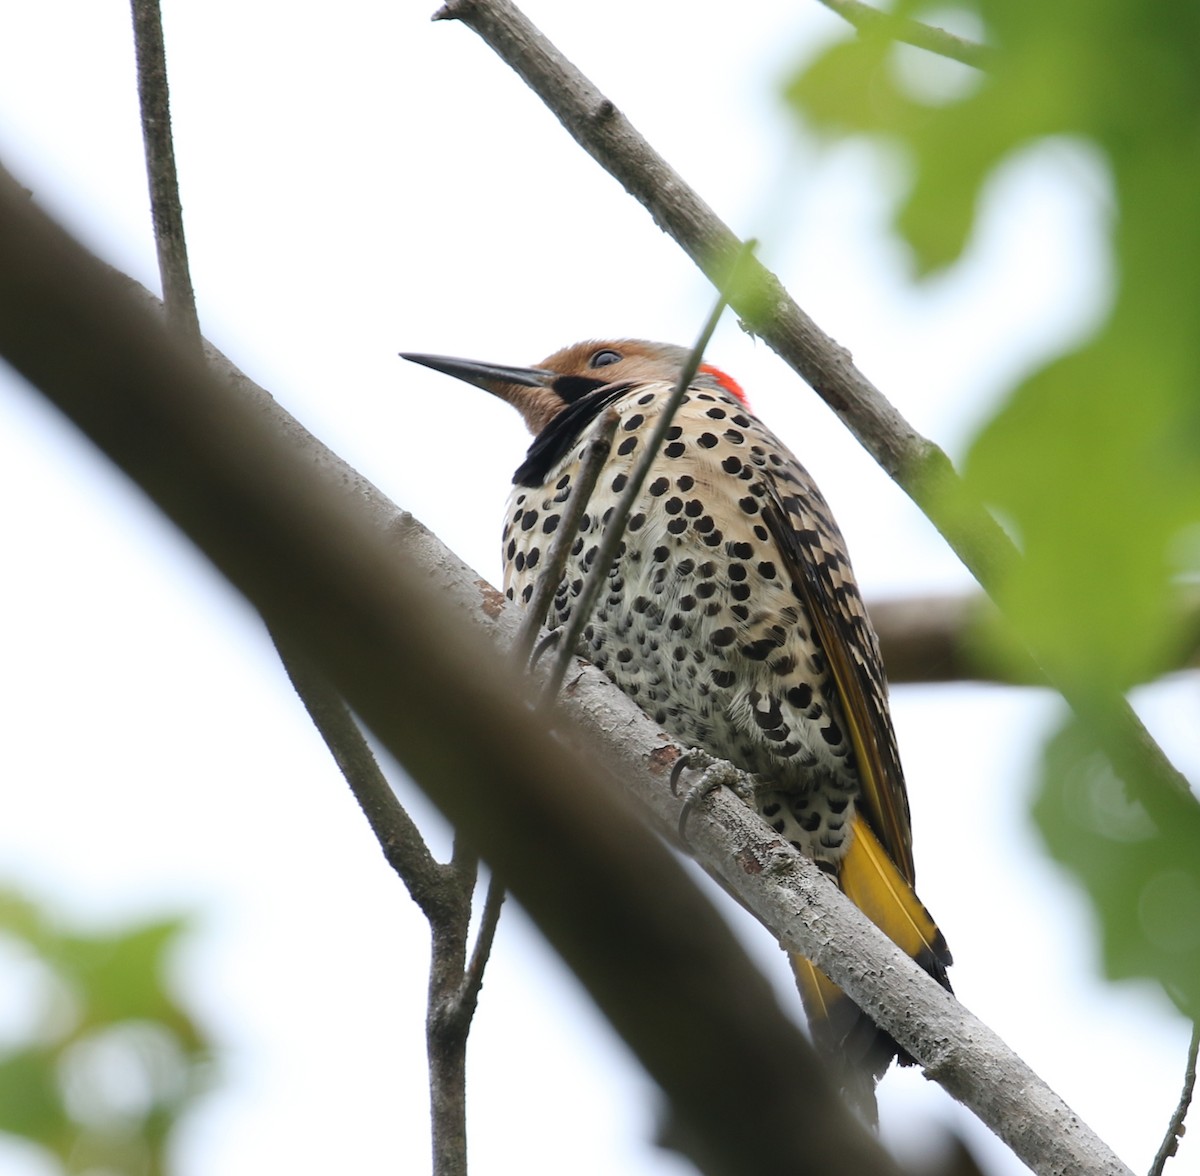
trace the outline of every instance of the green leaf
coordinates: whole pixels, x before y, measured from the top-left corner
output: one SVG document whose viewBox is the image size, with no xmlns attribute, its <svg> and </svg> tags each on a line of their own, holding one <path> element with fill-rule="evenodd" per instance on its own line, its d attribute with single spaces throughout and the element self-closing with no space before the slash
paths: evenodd
<svg viewBox="0 0 1200 1176">
<path fill-rule="evenodd" d="M 1168 810 L 1167 817 L 1151 818 L 1143 804 L 1131 799 L 1126 784 L 1116 778 L 1106 760 L 1095 751 L 1093 738 L 1073 720 L 1057 733 L 1047 747 L 1039 793 L 1034 806 L 1034 817 L 1051 854 L 1075 874 L 1089 893 L 1099 917 L 1105 969 L 1111 978 L 1151 977 L 1159 980 L 1183 1013 L 1193 1019 L 1200 1018 L 1200 823 L 1194 807 L 1181 797 L 1158 796 L 1155 804 Z"/>
<path fill-rule="evenodd" d="M 188 923 L 180 918 L 163 919 L 113 931 L 62 930 L 60 919 L 23 896 L 0 890 L 0 929 L 41 961 L 42 999 L 36 1000 L 25 1043 L 0 1053 L 0 1130 L 32 1139 L 57 1155 L 67 1171 L 103 1170 L 155 1173 L 165 1171 L 167 1137 L 178 1118 L 208 1082 L 211 1050 L 205 1035 L 166 984 L 168 961 Z M 63 993 L 69 993 L 72 1015 L 63 1016 Z"/>
<path fill-rule="evenodd" d="M 104 936 L 71 935 L 62 937 L 56 951 L 56 963 L 86 996 L 84 1022 L 86 1028 L 127 1020 L 153 1020 L 167 1026 L 189 1047 L 197 1046 L 199 1037 L 195 1026 L 164 985 L 168 957 L 187 925 L 183 919 L 169 919 L 146 924 L 121 933 Z"/>
<path fill-rule="evenodd" d="M 995 591 L 1008 623 L 1084 717 L 1050 745 L 1036 817 L 1055 856 L 1076 872 L 1095 900 L 1111 974 L 1156 976 L 1181 1005 L 1196 1013 L 1200 805 L 1165 774 L 1142 771 L 1136 749 L 1116 749 L 1124 777 L 1118 784 L 1093 749 L 1112 746 L 1110 723 L 1119 694 L 1175 665 L 1187 636 L 1179 625 L 1181 592 L 1200 572 L 1200 68 L 1200 6 L 1190 0 L 978 0 L 976 14 L 995 52 L 985 77 L 938 105 L 924 101 L 895 64 L 896 49 L 879 33 L 834 44 L 790 80 L 786 94 L 792 109 L 823 134 L 869 135 L 908 160 L 912 182 L 897 198 L 894 223 L 924 273 L 953 263 L 969 240 L 983 187 L 1012 153 L 1047 136 L 1072 136 L 1108 165 L 1111 182 L 1110 252 L 1115 280 L 1111 312 L 1092 340 L 1036 371 L 1011 393 L 974 442 L 965 462 L 969 489 L 992 506 L 1016 539 L 1024 557 Z M 896 9 L 918 18 L 932 6 L 912 0 Z M 1134 817 L 1140 804 L 1155 818 L 1143 832 Z"/>
<path fill-rule="evenodd" d="M 65 1160 L 74 1134 L 74 1126 L 66 1113 L 58 1083 L 57 1063 L 54 1050 L 39 1046 L 13 1052 L 0 1059 L 0 1131 L 19 1135 L 38 1143 Z"/>
</svg>

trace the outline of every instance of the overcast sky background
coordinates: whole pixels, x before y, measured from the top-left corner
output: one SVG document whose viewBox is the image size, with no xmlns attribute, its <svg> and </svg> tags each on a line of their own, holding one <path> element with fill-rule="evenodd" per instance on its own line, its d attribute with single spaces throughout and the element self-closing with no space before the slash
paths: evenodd
<svg viewBox="0 0 1200 1176">
<path fill-rule="evenodd" d="M 179 1172 L 239 1176 L 275 1171 L 421 1172 L 429 1163 L 423 1025 L 428 936 L 290 691 L 254 614 L 157 515 L 20 381 L 0 371 L 0 483 L 9 571 L 0 583 L 2 686 L 0 879 L 105 923 L 181 909 L 197 912 L 178 983 L 223 1046 L 223 1080 L 178 1133 Z M 528 442 L 516 413 L 482 393 L 395 358 L 408 349 L 527 364 L 578 338 L 632 335 L 690 343 L 713 295 L 687 258 L 572 141 L 521 82 L 464 26 L 428 22 L 434 4 L 362 0 L 332 8 L 264 0 L 163 1 L 176 141 L 193 270 L 204 332 L 299 419 L 494 582 L 499 576 L 499 528 L 509 480 Z M 851 144 L 821 153 L 790 126 L 777 95 L 787 70 L 844 30 L 815 0 L 756 3 L 528 0 L 524 8 L 739 233 L 754 235 L 795 296 L 912 422 L 957 457 L 1013 379 L 1099 320 L 1107 297 L 1104 169 L 1077 145 L 1048 144 L 1013 162 L 989 189 L 980 232 L 962 266 L 914 291 L 904 250 L 885 235 L 888 200 L 904 169 Z M 1026 813 L 1038 743 L 1058 712 L 1045 693 L 978 687 L 898 688 L 894 716 L 911 791 L 921 893 L 953 945 L 958 996 L 1010 1043 L 1137 1171 L 1146 1169 L 1178 1095 L 1188 1028 L 1151 986 L 1101 982 L 1088 908 L 1043 855 Z M 690 1169 L 652 1147 L 655 1092 L 511 903 L 502 924 L 470 1046 L 470 1143 L 475 1173 L 672 1174 Z M 6 7 L 0 17 L 0 159 L 104 258 L 156 289 L 127 4 L 63 0 Z M 818 478 L 846 532 L 866 598 L 969 587 L 970 578 L 921 516 L 799 379 L 727 317 L 709 351 Z M 892 1072 L 880 1088 L 885 1137 L 910 1150 L 947 1122 L 968 1134 L 997 1176 L 1025 1169 L 919 1074 Z M 1139 704 L 1182 768 L 1196 776 L 1194 676 L 1146 691 Z M 729 914 L 799 1017 L 785 958 L 764 931 L 732 909 Z M 37 1176 L 50 1169 L 28 1148 L 0 1143 L 0 1173 Z M 443 824 L 402 780 L 401 793 L 442 853 L 449 842 Z M 21 1006 L 0 975 L 0 1032 L 15 1033 Z M 1171 1172 L 1200 1173 L 1200 1145 L 1188 1138 Z M 915 50 L 904 67 L 919 86 L 942 83 Z"/>
</svg>

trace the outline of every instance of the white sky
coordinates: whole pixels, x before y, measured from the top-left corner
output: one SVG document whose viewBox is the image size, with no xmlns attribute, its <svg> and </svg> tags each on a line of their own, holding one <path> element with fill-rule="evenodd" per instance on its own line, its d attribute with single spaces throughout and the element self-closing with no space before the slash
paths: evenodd
<svg viewBox="0 0 1200 1176">
<path fill-rule="evenodd" d="M 223 1081 L 179 1133 L 180 1172 L 243 1176 L 272 1171 L 422 1172 L 429 1153 L 422 1035 L 428 937 L 289 689 L 254 616 L 157 516 L 21 383 L 0 372 L 0 487 L 11 567 L 0 586 L 3 739 L 0 878 L 106 922 L 183 908 L 198 912 L 179 981 L 225 1048 Z M 164 1 L 174 118 L 195 284 L 205 333 L 314 431 L 490 578 L 497 578 L 499 522 L 510 476 L 528 441 L 514 412 L 477 391 L 395 359 L 404 348 L 526 364 L 579 337 L 629 334 L 689 343 L 712 298 L 693 266 L 471 32 L 427 19 L 435 5 L 359 1 L 336 8 L 259 0 Z M 852 146 L 821 155 L 792 139 L 776 95 L 783 70 L 839 30 L 814 0 L 756 3 L 528 0 L 528 15 L 599 85 L 737 231 L 764 236 L 763 257 L 916 427 L 957 455 L 1011 380 L 1096 319 L 1104 304 L 1103 175 L 1085 153 L 1058 143 L 1015 162 L 989 192 L 983 229 L 963 267 L 913 293 L 903 250 L 884 236 L 885 195 L 903 172 Z M 958 686 L 896 690 L 895 717 L 911 790 L 922 895 L 952 942 L 958 995 L 1031 1063 L 1136 1171 L 1146 1169 L 1179 1090 L 1188 1028 L 1150 987 L 1099 981 L 1091 915 L 1042 854 L 1026 815 L 1037 744 L 1057 712 L 1045 694 Z M 656 1095 L 514 907 L 504 920 L 470 1047 L 470 1141 L 474 1173 L 674 1173 L 685 1166 L 651 1147 Z M 126 6 L 63 0 L 0 11 L 0 159 L 107 259 L 156 287 Z M 956 558 L 815 397 L 728 318 L 708 355 L 743 382 L 757 410 L 812 468 L 843 523 L 867 597 L 968 586 Z M 919 1075 L 891 1073 L 880 1088 L 886 1137 L 910 1149 L 942 1122 L 968 1133 L 998 1175 L 1025 1169 Z M 1200 766 L 1179 717 L 1196 692 L 1189 679 L 1150 692 L 1149 715 L 1186 771 Z M 794 1008 L 786 961 L 764 931 L 729 913 Z M 28 1176 L 48 1170 L 29 1149 L 0 1145 L 0 1173 Z M 442 851 L 446 830 L 407 784 L 401 794 Z M 1172 1171 L 1200 1172 L 1200 1150 L 1189 1138 Z M 0 977 L 0 1032 L 18 1015 Z"/>
</svg>

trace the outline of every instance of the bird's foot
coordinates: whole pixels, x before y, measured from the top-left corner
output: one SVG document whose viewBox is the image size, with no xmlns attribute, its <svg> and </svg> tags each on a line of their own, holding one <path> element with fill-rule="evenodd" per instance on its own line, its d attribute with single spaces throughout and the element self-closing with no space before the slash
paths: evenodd
<svg viewBox="0 0 1200 1176">
<path fill-rule="evenodd" d="M 556 629 L 546 634 L 535 646 L 529 658 L 529 669 L 533 670 L 544 655 L 549 651 L 556 648 L 562 635 L 560 630 Z"/>
<path fill-rule="evenodd" d="M 670 784 L 672 794 L 682 798 L 683 803 L 680 811 L 678 833 L 681 842 L 687 844 L 686 826 L 693 810 L 710 792 L 722 786 L 730 787 L 740 795 L 745 790 L 741 787 L 742 773 L 727 761 L 716 758 L 699 749 L 690 749 L 678 758 L 672 770 Z M 700 776 L 680 789 L 680 777 L 685 770 L 700 771 Z"/>
</svg>

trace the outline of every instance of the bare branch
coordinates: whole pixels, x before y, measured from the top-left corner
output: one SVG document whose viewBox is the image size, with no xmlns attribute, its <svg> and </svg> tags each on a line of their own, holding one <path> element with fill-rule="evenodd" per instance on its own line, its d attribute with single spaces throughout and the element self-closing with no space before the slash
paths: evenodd
<svg viewBox="0 0 1200 1176">
<path fill-rule="evenodd" d="M 484 972 L 491 950 L 505 896 L 505 888 L 494 874 L 490 881 L 481 916 L 474 950 L 463 976 L 463 983 L 457 996 L 459 1015 L 468 1018 L 473 1014 L 482 985 Z"/>
<path fill-rule="evenodd" d="M 284 645 L 281 637 L 273 634 L 283 665 L 301 701 L 351 789 L 389 863 L 403 881 L 412 898 L 431 922 L 447 916 L 447 868 L 434 860 L 416 826 L 399 801 L 377 763 L 368 744 L 342 700 L 293 644 Z"/>
<path fill-rule="evenodd" d="M 1008 664 L 1002 667 L 980 647 L 980 629 L 998 619 L 995 605 L 980 592 L 872 599 L 867 607 L 878 636 L 890 684 L 978 681 L 1023 686 L 1049 686 L 1045 676 L 1030 657 L 1022 667 Z M 1177 615 L 1180 639 L 1169 669 L 1200 668 L 1200 593 L 1186 589 L 1180 592 Z"/>
<path fill-rule="evenodd" d="M 965 39 L 940 28 L 911 19 L 884 12 L 858 0 L 819 0 L 828 8 L 843 18 L 861 33 L 878 33 L 981 70 L 989 69 L 995 57 L 995 51 L 989 46 Z"/>
<path fill-rule="evenodd" d="M 196 346 L 200 346 L 200 331 L 189 267 L 171 128 L 166 60 L 159 0 L 131 0 L 143 138 L 149 185 L 154 233 L 164 300 L 168 321 Z"/>
<path fill-rule="evenodd" d="M 474 971 L 464 976 L 466 942 L 469 931 L 471 900 L 478 871 L 477 857 L 461 853 L 456 839 L 454 860 L 446 867 L 438 864 L 377 765 L 369 745 L 339 694 L 311 664 L 302 645 L 289 647 L 286 624 L 280 631 L 269 625 L 279 655 L 292 684 L 355 796 L 388 860 L 429 922 L 431 931 L 430 986 L 426 1021 L 435 1176 L 466 1176 L 465 1048 L 487 953 L 472 960 Z M 170 123 L 166 63 L 158 0 L 132 0 L 144 145 L 167 322 L 198 355 L 202 343 L 190 274 Z M 496 927 L 493 921 L 487 925 L 488 943 Z M 472 993 L 469 1004 L 458 996 L 464 991 Z"/>
<path fill-rule="evenodd" d="M 472 896 L 478 875 L 479 857 L 460 834 L 456 834 L 450 863 L 444 867 L 446 905 L 439 918 L 430 919 L 431 950 L 426 1022 L 426 1047 L 430 1085 L 432 1164 L 433 1176 L 467 1176 L 466 1085 L 466 1046 L 472 1015 L 461 1016 L 455 1001 L 463 981 Z"/>
<path fill-rule="evenodd" d="M 730 932 L 655 836 L 614 799 L 615 779 L 544 731 L 513 681 L 508 658 L 499 656 L 443 597 L 454 563 L 444 549 L 416 567 L 417 551 L 434 552 L 431 540 L 365 486 L 271 404 L 250 403 L 179 347 L 159 321 L 131 301 L 124 284 L 40 213 L 5 176 L 0 181 L 0 352 L 148 493 L 257 607 L 310 654 L 312 661 L 474 846 L 478 845 L 668 1096 L 704 1170 L 713 1174 L 785 1169 L 800 1175 L 838 1170 L 896 1174 L 896 1166 L 844 1109 L 803 1038 Z M 492 589 L 480 601 L 479 577 L 470 574 L 474 616 L 494 624 L 505 612 Z M 443 730 L 448 696 L 473 716 L 450 735 Z M 656 753 L 640 767 L 677 755 L 638 711 Z M 724 1080 L 731 1069 L 755 1080 L 731 1084 Z M 391 514 L 390 533 L 370 523 Z"/>
<path fill-rule="evenodd" d="M 985 619 L 995 619 L 996 608 L 983 593 L 968 593 L 875 599 L 868 602 L 868 611 L 877 633 L 889 682 L 893 684 L 987 681 L 1019 685 L 1048 685 L 1044 676 L 1030 658 L 1023 673 L 1002 672 L 978 645 L 978 628 Z"/>
<path fill-rule="evenodd" d="M 160 504 L 259 607 L 278 617 L 455 824 L 470 834 L 671 1099 L 675 1114 L 704 1145 L 704 1170 L 896 1171 L 843 1110 L 805 1042 L 730 934 L 659 845 L 612 801 L 611 784 L 595 779 L 599 756 L 571 757 L 560 739 L 549 739 L 514 693 L 510 663 L 478 645 L 478 627 L 510 646 L 518 623 L 497 592 L 316 440 L 214 350 L 207 353 L 221 385 L 179 349 L 119 279 L 65 237 L 6 180 L 0 181 L 0 353 L 65 412 Z M 701 804 L 688 830 L 705 863 L 793 949 L 813 960 L 1040 1173 L 1126 1173 L 1100 1141 L 1008 1051 L 741 802 L 721 792 Z M 605 752 L 621 785 L 637 789 L 656 825 L 671 837 L 680 810 L 666 779 L 679 750 L 599 672 L 579 662 L 561 705 Z M 473 724 L 444 736 L 438 700 L 452 695 L 473 714 Z M 731 1084 L 722 1079 L 732 1070 L 755 1080 Z"/>
<path fill-rule="evenodd" d="M 1185 1131 L 1185 1121 L 1191 1103 L 1197 1076 L 1197 1062 L 1200 1051 L 1200 1024 L 1194 1025 L 1189 1047 L 1184 1080 L 1179 1101 L 1168 1125 L 1167 1130 L 1150 1169 L 1149 1176 L 1162 1176 L 1168 1160 L 1177 1153 L 1179 1143 Z"/>
<path fill-rule="evenodd" d="M 943 451 L 916 431 L 854 365 L 848 352 L 826 335 L 796 304 L 774 274 L 751 257 L 746 265 L 748 280 L 730 302 L 750 327 L 812 386 L 888 474 L 911 496 L 987 591 L 992 592 L 1021 557 L 1003 529 L 966 488 Z M 732 232 L 599 91 L 507 0 L 451 0 L 434 14 L 434 20 L 457 19 L 471 28 L 532 88 L 579 144 L 639 200 L 715 285 L 722 280 L 742 245 Z M 1052 680 L 1135 796 L 1161 825 L 1177 822 L 1180 803 L 1200 817 L 1200 805 L 1187 782 L 1151 736 L 1126 699 L 1115 693 L 1098 703 L 1068 683 Z"/>
</svg>

